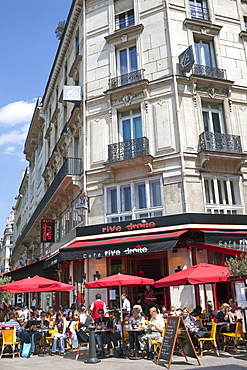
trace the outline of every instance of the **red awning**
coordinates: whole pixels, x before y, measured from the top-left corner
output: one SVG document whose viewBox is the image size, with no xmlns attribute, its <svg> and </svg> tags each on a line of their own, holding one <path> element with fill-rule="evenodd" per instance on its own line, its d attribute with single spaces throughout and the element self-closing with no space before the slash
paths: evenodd
<svg viewBox="0 0 247 370">
<path fill-rule="evenodd" d="M 174 231 L 174 232 L 154 234 L 138 235 L 125 237 L 121 237 L 109 239 L 102 240 L 84 241 L 77 241 L 70 244 L 64 247 L 60 248 L 60 251 L 64 251 L 64 250 L 81 248 L 92 247 L 107 246 L 111 245 L 128 244 L 133 244 L 137 243 L 138 244 L 149 243 L 157 241 L 159 241 L 167 239 L 172 239 L 177 238 L 181 235 L 188 231 L 189 230 L 181 230 L 177 231 Z"/>
<path fill-rule="evenodd" d="M 203 249 L 208 250 L 209 250 L 221 253 L 237 256 L 241 256 L 243 253 L 247 253 L 247 252 L 242 250 L 236 249 L 228 248 L 224 246 L 219 246 L 202 243 L 194 243 L 195 248 Z"/>
</svg>

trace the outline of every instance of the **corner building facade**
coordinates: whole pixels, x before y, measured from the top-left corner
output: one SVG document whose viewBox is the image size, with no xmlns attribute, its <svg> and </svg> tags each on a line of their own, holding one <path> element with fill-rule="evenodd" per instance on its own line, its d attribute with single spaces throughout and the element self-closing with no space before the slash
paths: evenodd
<svg viewBox="0 0 247 370">
<path fill-rule="evenodd" d="M 44 275 L 75 284 L 75 297 L 59 294 L 61 303 L 81 302 L 85 299 L 87 304 L 94 298 L 95 291 L 84 291 L 85 281 L 91 281 L 96 272 L 102 277 L 118 272 L 143 275 L 157 279 L 200 262 L 223 264 L 227 257 L 245 252 L 247 240 L 246 214 L 247 194 L 247 169 L 246 164 L 247 142 L 246 120 L 247 116 L 247 33 L 246 29 L 247 1 L 243 0 L 138 0 L 74 0 L 71 5 L 64 33 L 53 64 L 43 97 L 38 99 L 25 144 L 24 152 L 29 163 L 29 170 L 21 185 L 15 208 L 15 240 L 11 267 L 17 268 L 20 257 L 25 255 L 27 262 L 40 260 Z M 181 305 L 192 308 L 197 304 L 206 304 L 201 287 L 190 286 L 157 290 L 158 303 Z M 213 300 L 216 308 L 219 301 L 230 295 L 229 285 L 207 285 L 207 298 Z M 40 242 L 40 221 L 42 220 L 53 220 L 55 225 L 54 242 Z M 133 302 L 137 301 L 142 289 L 125 289 Z M 111 306 L 107 290 L 102 290 L 103 296 Z"/>
</svg>

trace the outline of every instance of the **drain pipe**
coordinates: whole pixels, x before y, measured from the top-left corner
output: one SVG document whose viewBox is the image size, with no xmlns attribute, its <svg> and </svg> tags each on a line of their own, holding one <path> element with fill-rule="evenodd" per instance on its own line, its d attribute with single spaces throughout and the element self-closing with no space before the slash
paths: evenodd
<svg viewBox="0 0 247 370">
<path fill-rule="evenodd" d="M 172 44 L 170 27 L 169 20 L 170 19 L 169 14 L 169 0 L 165 0 L 166 9 L 167 15 L 167 24 L 168 40 L 170 51 L 171 59 L 172 71 L 174 90 L 174 96 L 176 115 L 178 126 L 179 149 L 179 152 L 181 160 L 181 174 L 182 178 L 183 198 L 183 213 L 187 213 L 188 209 L 187 194 L 186 188 L 185 173 L 185 163 L 183 155 L 183 151 L 184 147 L 183 137 L 182 126 L 180 118 L 180 112 L 178 96 L 177 81 L 175 71 L 176 73 L 176 60 L 173 59 Z"/>
</svg>

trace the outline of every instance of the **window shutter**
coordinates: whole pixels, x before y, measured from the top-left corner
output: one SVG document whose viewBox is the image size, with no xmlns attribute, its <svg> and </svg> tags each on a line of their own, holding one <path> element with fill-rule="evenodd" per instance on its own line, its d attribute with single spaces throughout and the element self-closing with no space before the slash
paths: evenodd
<svg viewBox="0 0 247 370">
<path fill-rule="evenodd" d="M 115 16 L 122 13 L 134 8 L 133 0 L 115 0 L 114 2 L 115 12 Z"/>
</svg>

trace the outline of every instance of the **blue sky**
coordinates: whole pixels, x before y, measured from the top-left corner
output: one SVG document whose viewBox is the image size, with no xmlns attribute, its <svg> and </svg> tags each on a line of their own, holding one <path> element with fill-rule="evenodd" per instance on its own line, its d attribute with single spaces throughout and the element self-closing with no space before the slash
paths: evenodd
<svg viewBox="0 0 247 370">
<path fill-rule="evenodd" d="M 12 208 L 21 182 L 22 170 L 26 168 L 28 164 L 23 153 L 23 146 L 37 97 L 43 95 L 59 42 L 55 35 L 55 30 L 59 21 L 66 20 L 68 15 L 72 0 L 0 0 L 0 116 L 0 171 L 1 175 L 0 186 L 0 235 L 3 233 L 8 215 Z"/>
</svg>

